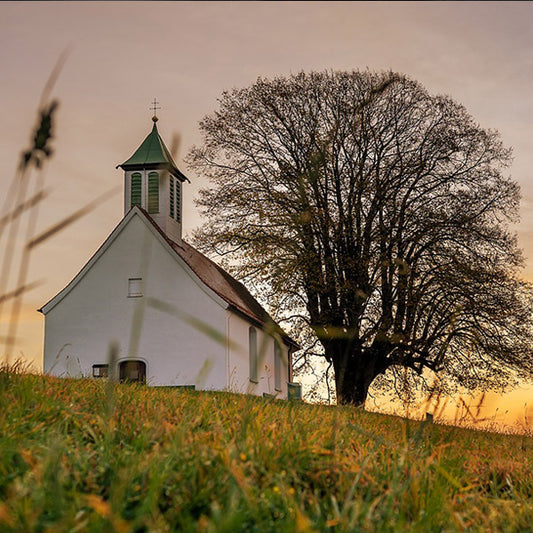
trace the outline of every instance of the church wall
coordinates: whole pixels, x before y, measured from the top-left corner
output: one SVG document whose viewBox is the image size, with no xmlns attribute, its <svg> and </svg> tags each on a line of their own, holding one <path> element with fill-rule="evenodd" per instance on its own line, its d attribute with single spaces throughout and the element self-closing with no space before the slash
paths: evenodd
<svg viewBox="0 0 533 533">
<path fill-rule="evenodd" d="M 228 361 L 229 389 L 235 392 L 246 393 L 259 395 L 268 394 L 287 399 L 288 363 L 288 348 L 283 344 L 282 348 L 281 383 L 281 391 L 275 390 L 274 350 L 274 338 L 256 326 L 258 360 L 257 369 L 257 383 L 250 381 L 249 342 L 249 331 L 251 324 L 240 316 L 229 310 L 227 311 L 228 339 L 239 339 L 239 343 L 231 343 L 228 347 Z"/>
<path fill-rule="evenodd" d="M 69 293 L 46 314 L 44 370 L 55 375 L 92 375 L 92 365 L 107 363 L 110 342 L 115 341 L 119 344 L 119 361 L 127 358 L 143 360 L 147 366 L 147 383 L 154 385 L 176 385 L 195 384 L 198 389 L 222 389 L 226 387 L 227 364 L 224 334 L 226 330 L 226 312 L 180 265 L 138 215 L 134 215 L 116 238 Z M 128 282 L 130 278 L 142 278 L 143 297 L 128 297 Z M 219 331 L 220 337 L 210 333 Z"/>
</svg>

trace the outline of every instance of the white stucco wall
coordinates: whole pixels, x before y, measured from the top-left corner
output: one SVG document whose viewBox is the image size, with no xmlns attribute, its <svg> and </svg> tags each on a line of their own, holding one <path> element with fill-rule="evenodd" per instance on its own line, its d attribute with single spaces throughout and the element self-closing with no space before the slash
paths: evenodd
<svg viewBox="0 0 533 533">
<path fill-rule="evenodd" d="M 44 360 L 44 370 L 55 375 L 92 375 L 92 364 L 107 363 L 110 343 L 114 341 L 119 343 L 119 359 L 141 359 L 147 363 L 147 383 L 154 385 L 174 385 L 193 384 L 200 389 L 224 389 L 227 385 L 226 319 L 226 309 L 181 266 L 172 250 L 168 250 L 138 214 L 134 214 L 109 246 L 79 280 L 54 307 L 48 310 L 46 305 Z M 128 298 L 128 278 L 143 278 L 144 294 L 141 298 Z M 160 303 L 165 311 L 150 305 L 151 298 Z M 221 339 L 211 332 L 220 332 Z"/>
<path fill-rule="evenodd" d="M 265 393 L 273 395 L 279 398 L 287 399 L 287 383 L 289 379 L 288 368 L 288 347 L 283 344 L 281 351 L 281 390 L 275 390 L 275 382 L 274 359 L 275 355 L 274 348 L 275 342 L 274 338 L 258 327 L 255 327 L 257 333 L 258 363 L 258 383 L 250 381 L 249 364 L 249 333 L 250 323 L 228 309 L 227 314 L 227 323 L 228 339 L 234 340 L 228 344 L 228 373 L 229 389 L 235 392 L 247 393 L 259 395 Z"/>
</svg>

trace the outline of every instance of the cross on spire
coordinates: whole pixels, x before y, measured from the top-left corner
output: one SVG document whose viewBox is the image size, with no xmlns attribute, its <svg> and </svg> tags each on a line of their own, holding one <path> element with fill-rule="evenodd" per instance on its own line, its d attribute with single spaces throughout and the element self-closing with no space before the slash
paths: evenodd
<svg viewBox="0 0 533 533">
<path fill-rule="evenodd" d="M 157 110 L 162 108 L 158 105 L 159 103 L 155 97 L 150 108 L 154 113 L 154 117 L 153 115 L 152 119 L 155 123 L 158 119 L 157 118 Z"/>
</svg>

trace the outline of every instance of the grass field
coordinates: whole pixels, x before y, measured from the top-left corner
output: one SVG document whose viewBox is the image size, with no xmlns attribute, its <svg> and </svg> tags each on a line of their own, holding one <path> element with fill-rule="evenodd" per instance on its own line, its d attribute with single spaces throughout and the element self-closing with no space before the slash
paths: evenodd
<svg viewBox="0 0 533 533">
<path fill-rule="evenodd" d="M 100 380 L 70 380 L 0 371 L 0 531 L 89 532 L 195 531 L 260 532 L 365 531 L 533 531 L 533 437 L 495 434 L 404 420 L 347 407 L 340 408 L 270 400 L 225 393 L 211 393 L 108 383 Z"/>
</svg>

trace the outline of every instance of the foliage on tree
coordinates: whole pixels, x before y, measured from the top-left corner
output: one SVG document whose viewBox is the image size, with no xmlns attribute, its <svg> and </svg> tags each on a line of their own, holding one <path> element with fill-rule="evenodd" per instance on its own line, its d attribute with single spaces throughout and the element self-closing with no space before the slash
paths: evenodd
<svg viewBox="0 0 533 533">
<path fill-rule="evenodd" d="M 223 93 L 218 110 L 202 120 L 203 145 L 192 150 L 187 159 L 192 169 L 210 178 L 211 188 L 202 191 L 198 203 L 208 221 L 196 234 L 196 242 L 213 255 L 228 256 L 241 277 L 272 288 L 278 310 L 304 310 L 305 319 L 334 369 L 338 402 L 364 404 L 371 382 L 389 369 L 408 369 L 421 377 L 429 371 L 450 378 L 471 390 L 505 386 L 517 371 L 523 376 L 533 376 L 530 287 L 517 278 L 523 259 L 509 224 L 517 221 L 520 193 L 518 185 L 503 173 L 511 162 L 511 151 L 503 146 L 498 133 L 481 128 L 461 105 L 446 96 L 433 96 L 415 81 L 397 73 L 347 72 L 313 72 L 257 81 L 249 87 Z"/>
</svg>

